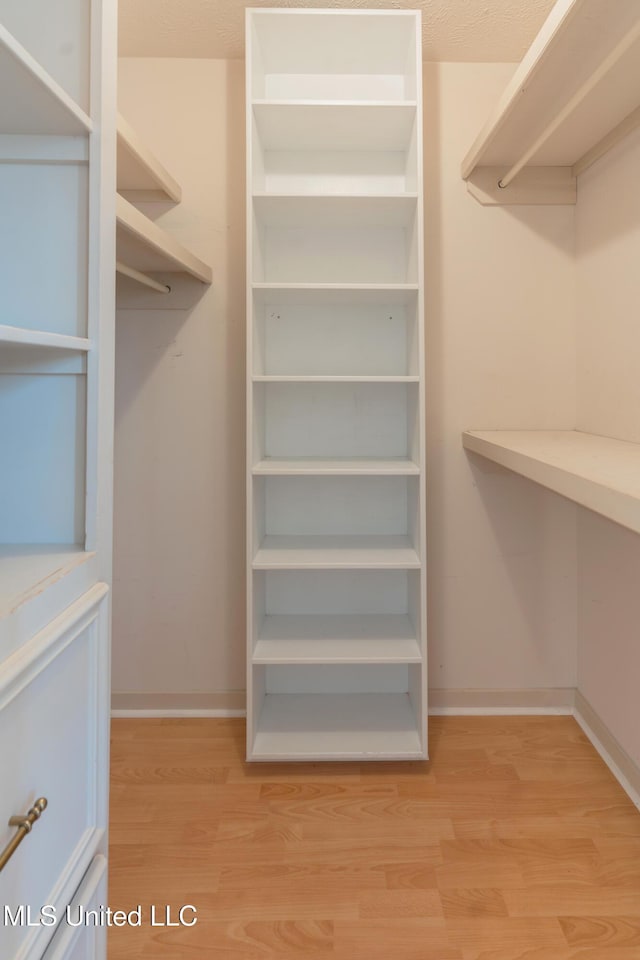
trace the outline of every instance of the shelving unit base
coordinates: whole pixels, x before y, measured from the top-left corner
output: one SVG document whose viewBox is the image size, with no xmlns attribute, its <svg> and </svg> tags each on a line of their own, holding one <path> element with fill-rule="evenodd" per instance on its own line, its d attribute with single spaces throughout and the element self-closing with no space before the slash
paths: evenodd
<svg viewBox="0 0 640 960">
<path fill-rule="evenodd" d="M 261 710 L 251 759 L 265 761 L 286 759 L 294 761 L 325 760 L 413 760 L 426 758 L 421 746 L 415 715 L 408 694 L 267 694 Z"/>
</svg>

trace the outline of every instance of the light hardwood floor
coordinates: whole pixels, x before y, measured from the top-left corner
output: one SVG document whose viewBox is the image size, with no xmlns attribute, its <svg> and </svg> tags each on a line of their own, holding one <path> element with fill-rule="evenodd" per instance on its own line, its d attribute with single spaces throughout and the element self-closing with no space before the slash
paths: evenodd
<svg viewBox="0 0 640 960">
<path fill-rule="evenodd" d="M 240 720 L 114 720 L 112 754 L 110 907 L 129 910 L 142 904 L 144 925 L 110 930 L 109 960 L 387 960 L 640 960 L 640 816 L 571 717 L 564 717 L 431 718 L 429 763 L 244 764 L 244 722 Z M 165 929 L 147 924 L 150 904 L 163 908 L 192 904 L 198 908 L 198 925 Z"/>
</svg>

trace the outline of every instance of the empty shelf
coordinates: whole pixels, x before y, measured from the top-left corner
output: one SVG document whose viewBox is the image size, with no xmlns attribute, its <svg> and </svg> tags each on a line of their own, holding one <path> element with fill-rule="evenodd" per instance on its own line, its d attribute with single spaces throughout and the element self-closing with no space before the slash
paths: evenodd
<svg viewBox="0 0 640 960">
<path fill-rule="evenodd" d="M 416 114 L 416 103 L 397 101 L 339 101 L 261 100 L 253 102 L 253 111 L 262 147 L 266 150 L 327 150 L 327 144 L 339 144 L 342 151 L 405 151 L 410 141 Z"/>
<path fill-rule="evenodd" d="M 640 445 L 623 441 L 575 431 L 468 431 L 463 434 L 464 447 L 538 483 L 547 488 L 640 534 Z"/>
<path fill-rule="evenodd" d="M 318 759 L 349 760 L 418 759 L 424 758 L 415 716 L 408 695 L 399 693 L 329 694 L 267 694 L 261 710 L 251 760 L 309 760 Z"/>
<path fill-rule="evenodd" d="M 366 535 L 362 536 L 336 535 L 317 536 L 309 535 L 291 536 L 269 535 L 264 538 L 253 560 L 254 569 L 413 569 L 421 567 L 419 556 L 409 537 L 401 535 Z"/>
<path fill-rule="evenodd" d="M 89 117 L 9 32 L 0 24 L 0 90 L 5 91 L 0 100 L 0 134 L 16 134 L 73 135 L 84 134 L 91 130 L 92 125 Z"/>
<path fill-rule="evenodd" d="M 128 266 L 140 271 L 173 271 L 184 272 L 205 283 L 212 283 L 212 270 L 209 266 L 193 254 L 173 237 L 139 211 L 120 195 L 116 197 L 117 237 L 117 259 Z"/>
<path fill-rule="evenodd" d="M 145 201 L 154 200 L 163 200 L 178 203 L 181 199 L 182 192 L 180 186 L 153 154 L 127 121 L 119 114 L 117 124 L 117 189 L 131 200 Z"/>
<path fill-rule="evenodd" d="M 390 305 L 410 303 L 417 296 L 418 284 L 343 284 L 327 283 L 323 284 L 303 283 L 253 283 L 252 287 L 257 303 L 310 305 L 331 304 L 381 304 Z"/>
<path fill-rule="evenodd" d="M 463 161 L 461 174 L 466 180 L 479 165 L 508 168 L 518 163 L 529 153 L 526 163 L 550 166 L 572 166 L 584 157 L 640 104 L 640 6 L 636 0 L 618 0 L 614 5 L 608 0 L 560 0 L 554 7 L 506 89 L 496 108 Z"/>
<path fill-rule="evenodd" d="M 254 375 L 252 378 L 254 382 L 281 383 L 399 383 L 410 383 L 419 382 L 419 376 L 399 375 L 395 376 L 389 375 L 300 375 Z"/>
<path fill-rule="evenodd" d="M 417 209 L 417 194 L 381 195 L 376 194 L 358 195 L 285 195 L 253 194 L 254 210 L 260 223 L 272 226 L 291 226 L 311 223 L 314 227 L 323 226 L 395 226 L 409 224 Z"/>
<path fill-rule="evenodd" d="M 351 475 L 355 476 L 372 475 L 418 475 L 420 471 L 418 464 L 409 459 L 324 459 L 274 459 L 260 460 L 253 468 L 253 475 L 279 476 Z"/>
<path fill-rule="evenodd" d="M 421 657 L 414 626 L 407 615 L 328 615 L 270 615 L 265 618 L 260 628 L 252 660 L 256 664 L 299 663 L 400 663 L 421 662 Z"/>
</svg>

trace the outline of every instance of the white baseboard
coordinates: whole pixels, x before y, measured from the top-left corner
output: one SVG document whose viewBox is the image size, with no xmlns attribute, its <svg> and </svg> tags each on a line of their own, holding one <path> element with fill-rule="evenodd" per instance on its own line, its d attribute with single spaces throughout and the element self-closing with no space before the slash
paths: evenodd
<svg viewBox="0 0 640 960">
<path fill-rule="evenodd" d="M 429 714 L 434 715 L 564 715 L 573 713 L 574 688 L 539 689 L 519 690 L 481 689 L 434 689 L 429 691 Z M 112 717 L 240 717 L 246 715 L 244 690 L 203 694 L 158 694 L 114 693 L 112 697 Z"/>
<path fill-rule="evenodd" d="M 514 690 L 494 689 L 473 689 L 430 689 L 428 698 L 430 715 L 437 716 L 476 715 L 572 715 L 574 706 L 575 688 L 538 688 Z"/>
<path fill-rule="evenodd" d="M 171 693 L 146 694 L 142 693 L 112 693 L 112 706 L 111 715 L 115 718 L 168 718 L 245 717 L 245 691 L 226 691 L 202 694 L 198 693 L 175 694 Z"/>
<path fill-rule="evenodd" d="M 480 716 L 573 715 L 592 744 L 635 805 L 640 809 L 640 769 L 621 746 L 583 695 L 574 688 L 540 688 L 519 690 L 487 689 L 433 689 L 429 691 L 429 714 L 435 716 Z M 244 690 L 203 694 L 112 694 L 112 718 L 217 718 L 242 717 L 246 715 Z"/>
<path fill-rule="evenodd" d="M 637 808 L 640 809 L 640 768 L 621 746 L 591 705 L 580 692 L 576 690 L 576 700 L 574 715 L 576 720 L 592 744 Z"/>
</svg>

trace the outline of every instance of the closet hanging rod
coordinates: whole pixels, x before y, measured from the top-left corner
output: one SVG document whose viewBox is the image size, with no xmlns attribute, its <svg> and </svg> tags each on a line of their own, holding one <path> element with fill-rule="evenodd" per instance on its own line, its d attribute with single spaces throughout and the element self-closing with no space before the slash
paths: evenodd
<svg viewBox="0 0 640 960">
<path fill-rule="evenodd" d="M 523 155 L 498 182 L 498 186 L 502 189 L 506 188 L 529 161 L 541 148 L 553 134 L 627 52 L 640 37 L 640 20 L 635 26 L 616 46 L 593 73 L 575 93 L 563 108 L 546 127 L 539 136 Z"/>
<path fill-rule="evenodd" d="M 128 277 L 162 294 L 166 294 L 171 292 L 171 287 L 156 280 L 144 273 L 126 265 L 120 261 L 116 261 L 116 272 Z"/>
</svg>

